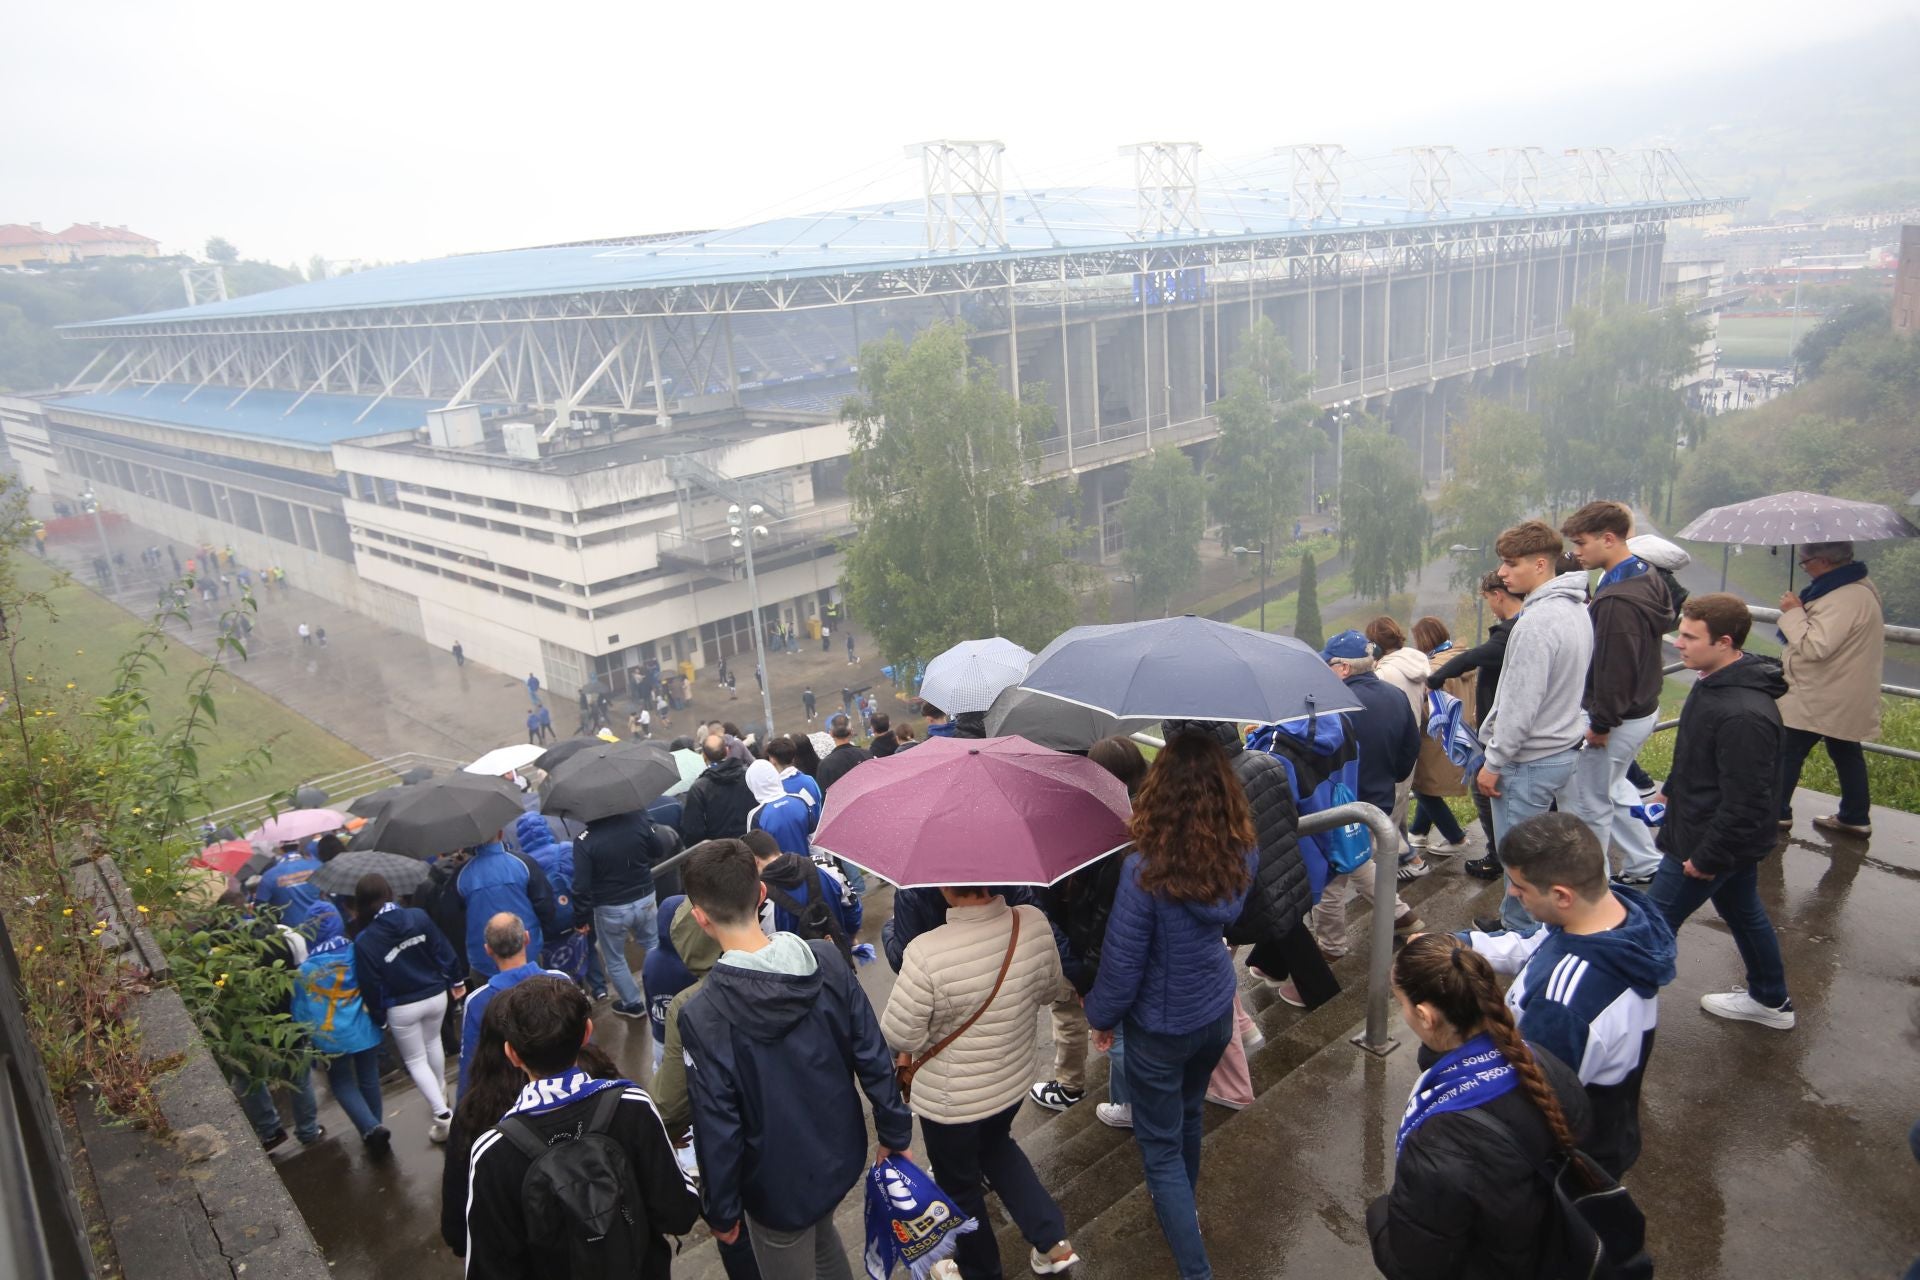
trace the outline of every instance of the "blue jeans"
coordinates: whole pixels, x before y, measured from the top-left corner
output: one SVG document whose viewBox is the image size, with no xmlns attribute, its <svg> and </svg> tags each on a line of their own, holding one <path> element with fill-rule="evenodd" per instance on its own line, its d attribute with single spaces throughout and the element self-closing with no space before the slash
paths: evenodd
<svg viewBox="0 0 1920 1280">
<path fill-rule="evenodd" d="M 1548 812 L 1557 800 L 1562 811 L 1571 811 L 1570 795 L 1575 785 L 1575 769 L 1580 751 L 1570 748 L 1534 760 L 1509 764 L 1499 771 L 1499 795 L 1492 797 L 1493 817 L 1497 842 L 1504 842 L 1508 831 L 1521 822 Z M 1508 930 L 1528 935 L 1538 928 L 1538 923 L 1511 892 L 1511 879 L 1505 879 L 1506 892 L 1501 905 L 1501 920 Z"/>
<path fill-rule="evenodd" d="M 236 1086 L 236 1094 L 243 1111 L 260 1139 L 265 1143 L 280 1132 L 282 1127 L 279 1111 L 269 1084 L 263 1082 L 249 1086 L 244 1083 Z M 318 1106 L 310 1069 L 303 1069 L 291 1088 L 292 1104 L 295 1122 L 295 1136 L 303 1143 L 314 1142 L 319 1135 Z"/>
<path fill-rule="evenodd" d="M 636 1005 L 641 999 L 640 988 L 627 961 L 626 944 L 630 931 L 645 952 L 651 952 L 658 944 L 656 896 L 651 893 L 628 903 L 610 906 L 599 906 L 594 909 L 594 927 L 609 977 L 619 1002 Z"/>
<path fill-rule="evenodd" d="M 380 1046 L 376 1046 L 358 1052 L 331 1057 L 326 1060 L 329 1083 L 335 1098 L 362 1138 L 382 1123 L 382 1102 L 380 1086 Z"/>
<path fill-rule="evenodd" d="M 1125 1046 L 1124 1025 L 1113 1028 L 1114 1041 L 1108 1053 L 1109 1067 L 1109 1102 L 1120 1105 L 1128 1105 L 1131 1101 L 1125 1076 Z"/>
<path fill-rule="evenodd" d="M 1126 1029 L 1128 1046 L 1124 1061 L 1128 1089 L 1132 1100 L 1135 1139 L 1140 1148 L 1145 1178 L 1159 1224 L 1173 1255 L 1181 1280 L 1211 1280 L 1212 1272 L 1198 1225 L 1196 1191 L 1200 1168 L 1203 1105 L 1208 1081 L 1233 1035 L 1234 1018 L 1230 1008 L 1212 1022 L 1183 1035 L 1164 1035 L 1147 1030 L 1129 1020 Z"/>
<path fill-rule="evenodd" d="M 1777 1010 L 1790 998 L 1777 936 L 1759 896 L 1757 883 L 1758 861 L 1743 861 L 1737 868 L 1705 881 L 1685 875 L 1681 861 L 1667 854 L 1650 887 L 1649 896 L 1676 934 L 1685 920 L 1709 899 L 1729 929 L 1745 966 L 1747 993 L 1758 1003 Z"/>
<path fill-rule="evenodd" d="M 1444 839 L 1453 844 L 1458 844 L 1465 840 L 1465 833 L 1443 797 L 1414 793 L 1414 815 L 1409 825 L 1410 833 L 1424 835 L 1432 828 L 1437 827 Z"/>
</svg>

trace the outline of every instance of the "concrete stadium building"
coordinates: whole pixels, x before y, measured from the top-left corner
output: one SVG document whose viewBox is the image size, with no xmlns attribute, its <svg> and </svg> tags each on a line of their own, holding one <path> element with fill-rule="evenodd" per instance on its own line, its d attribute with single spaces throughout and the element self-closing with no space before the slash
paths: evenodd
<svg viewBox="0 0 1920 1280">
<path fill-rule="evenodd" d="M 734 501 L 766 507 L 756 561 L 764 618 L 803 630 L 838 599 L 839 539 L 851 531 L 843 399 L 856 388 L 861 343 L 956 320 L 1017 395 L 1043 397 L 1053 412 L 1038 478 L 1073 481 L 1091 558 L 1116 555 L 1128 463 L 1161 446 L 1203 454 L 1218 430 L 1211 409 L 1242 334 L 1262 315 L 1273 321 L 1327 412 L 1328 446 L 1302 485 L 1334 487 L 1345 415 L 1360 409 L 1389 421 L 1432 480 L 1446 470 L 1447 425 L 1469 394 L 1523 395 L 1527 364 L 1571 343 L 1567 314 L 1605 275 L 1641 306 L 1659 302 L 1666 224 L 1732 206 L 1702 195 L 1649 152 L 1637 193 L 1615 191 L 1583 160 L 1581 197 L 1558 202 L 1538 196 L 1538 160 L 1517 152 L 1496 198 L 1454 198 L 1443 147 L 1410 152 L 1404 192 L 1343 199 L 1334 148 L 1293 148 L 1286 177 L 1270 186 L 1202 187 L 1192 143 L 1137 147 L 1135 188 L 1004 191 L 997 143 L 927 144 L 924 198 L 695 233 L 485 253 L 373 270 L 252 296 L 71 327 L 64 336 L 100 346 L 89 368 L 64 389 L 0 399 L 0 433 L 27 482 L 54 499 L 92 488 L 103 505 L 185 544 L 231 545 L 243 563 L 281 566 L 306 590 L 509 672 L 532 671 L 563 694 L 597 674 L 617 689 L 638 659 L 704 664 L 752 648 L 749 594 L 725 513 Z"/>
</svg>

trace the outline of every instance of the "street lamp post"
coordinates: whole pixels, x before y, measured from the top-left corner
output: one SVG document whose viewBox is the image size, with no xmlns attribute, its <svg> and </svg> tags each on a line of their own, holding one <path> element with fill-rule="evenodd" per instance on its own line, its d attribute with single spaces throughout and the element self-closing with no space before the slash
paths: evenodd
<svg viewBox="0 0 1920 1280">
<path fill-rule="evenodd" d="M 89 487 L 78 496 L 83 508 L 91 517 L 101 548 L 108 575 L 115 596 L 119 596 L 120 588 L 117 572 L 113 564 L 111 548 L 105 533 L 99 512 L 97 497 Z"/>
<path fill-rule="evenodd" d="M 771 673 L 765 661 L 764 638 L 753 548 L 754 539 L 769 536 L 766 527 L 744 521 L 742 508 L 736 503 L 731 505 L 728 511 L 733 548 L 744 549 L 752 616 L 752 628 L 763 710 L 765 739 L 770 739 L 774 733 L 774 726 L 770 685 Z M 744 512 L 748 520 L 757 521 L 766 511 L 760 504 L 753 503 Z"/>
<path fill-rule="evenodd" d="M 1476 620 L 1475 643 L 1480 644 L 1483 639 L 1484 598 L 1476 582 L 1474 586 L 1474 594 L 1476 609 Z M 1457 543 L 1449 546 L 1449 553 L 1456 557 L 1468 555 L 1479 556 L 1485 552 L 1483 547 L 1471 547 Z"/>
<path fill-rule="evenodd" d="M 1256 553 L 1260 556 L 1261 574 L 1260 619 L 1260 630 L 1264 633 L 1266 629 L 1266 614 L 1268 571 L 1268 545 L 1264 542 L 1256 548 L 1236 545 L 1232 550 L 1236 556 Z"/>
</svg>

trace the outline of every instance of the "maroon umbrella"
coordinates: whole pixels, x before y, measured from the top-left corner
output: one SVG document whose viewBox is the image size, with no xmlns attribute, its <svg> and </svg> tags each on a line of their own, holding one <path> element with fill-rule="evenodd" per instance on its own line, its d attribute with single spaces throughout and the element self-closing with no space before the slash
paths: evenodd
<svg viewBox="0 0 1920 1280">
<path fill-rule="evenodd" d="M 930 738 L 913 749 L 864 763 L 837 782 L 829 792 L 814 845 L 901 887 L 989 885 L 1047 885 L 1128 844 L 1129 801 L 1123 784 L 1086 758 L 1053 752 L 1017 736 L 985 739 Z"/>
</svg>

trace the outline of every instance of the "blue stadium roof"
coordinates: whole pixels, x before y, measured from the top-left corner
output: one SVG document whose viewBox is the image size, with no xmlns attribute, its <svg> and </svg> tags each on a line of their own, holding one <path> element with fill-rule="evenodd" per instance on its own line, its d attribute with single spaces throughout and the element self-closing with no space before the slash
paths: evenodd
<svg viewBox="0 0 1920 1280">
<path fill-rule="evenodd" d="M 912 200 L 859 207 L 635 244 L 584 244 L 484 253 L 385 267 L 209 304 L 69 326 L 73 329 L 191 320 L 236 319 L 590 292 L 817 277 L 945 262 L 988 261 L 1061 251 L 1139 248 L 1137 194 L 1131 189 L 1090 188 L 1064 192 L 1008 192 L 1005 197 L 1006 248 L 989 251 L 929 251 L 923 202 Z M 1310 225 L 1290 217 L 1286 189 L 1249 187 L 1236 190 L 1203 190 L 1199 197 L 1200 220 L 1210 231 L 1156 236 L 1149 243 L 1176 244 L 1422 221 L 1457 221 L 1526 212 L 1515 207 L 1457 201 L 1451 215 L 1409 213 L 1403 198 L 1346 199 L 1343 219 Z M 1542 213 L 1578 207 L 1542 205 Z"/>
<path fill-rule="evenodd" d="M 367 409 L 372 397 L 331 394 L 310 394 L 288 413 L 299 392 L 257 387 L 232 408 L 233 387 L 208 386 L 187 403 L 180 403 L 192 386 L 179 384 L 141 384 L 108 392 L 59 396 L 44 401 L 48 406 L 127 420 L 271 440 L 279 443 L 322 450 L 340 441 L 424 427 L 426 411 L 443 407 L 443 401 L 391 398 L 382 401 L 356 426 L 354 419 Z"/>
</svg>

